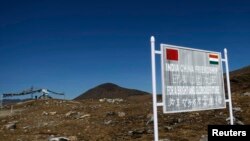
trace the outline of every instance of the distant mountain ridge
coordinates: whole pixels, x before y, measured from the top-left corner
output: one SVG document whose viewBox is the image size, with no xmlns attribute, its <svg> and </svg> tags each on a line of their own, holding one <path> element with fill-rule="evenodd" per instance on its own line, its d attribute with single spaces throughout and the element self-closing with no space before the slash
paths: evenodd
<svg viewBox="0 0 250 141">
<path fill-rule="evenodd" d="M 106 83 L 99 85 L 85 92 L 79 96 L 74 99 L 75 100 L 88 99 L 92 99 L 109 98 L 126 98 L 131 96 L 140 95 L 148 95 L 149 93 L 142 91 L 134 89 L 132 89 L 124 88 L 115 84 L 111 83 Z"/>
</svg>

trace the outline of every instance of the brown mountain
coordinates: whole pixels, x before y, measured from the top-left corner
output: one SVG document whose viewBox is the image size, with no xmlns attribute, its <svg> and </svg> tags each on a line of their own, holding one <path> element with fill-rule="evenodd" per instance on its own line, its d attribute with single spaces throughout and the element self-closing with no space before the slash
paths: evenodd
<svg viewBox="0 0 250 141">
<path fill-rule="evenodd" d="M 246 92 L 250 92 L 250 66 L 248 66 L 231 72 L 230 73 L 231 91 L 234 92 L 241 93 Z"/>
<path fill-rule="evenodd" d="M 89 90 L 85 92 L 79 96 L 74 99 L 75 100 L 88 99 L 92 99 L 109 98 L 126 98 L 131 96 L 140 95 L 146 95 L 150 93 L 148 93 L 143 91 L 132 89 L 124 88 L 112 83 L 104 83 Z"/>
</svg>

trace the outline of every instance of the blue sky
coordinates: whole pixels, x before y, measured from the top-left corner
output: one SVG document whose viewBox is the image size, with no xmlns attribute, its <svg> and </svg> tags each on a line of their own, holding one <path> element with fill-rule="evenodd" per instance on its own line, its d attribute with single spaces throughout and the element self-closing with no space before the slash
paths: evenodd
<svg viewBox="0 0 250 141">
<path fill-rule="evenodd" d="M 230 69 L 233 70 L 246 66 L 250 64 L 250 1 L 246 0 L 238 1 L 224 0 L 194 1 L 188 1 L 184 0 L 174 1 L 163 0 L 159 1 L 136 1 L 128 0 L 118 1 L 113 0 L 99 1 L 95 0 L 83 1 L 61 1 L 52 0 L 37 1 L 31 0 L 15 1 L 9 0 L 0 2 L 0 84 L 0 93 L 11 92 L 17 92 L 32 86 L 39 88 L 46 88 L 60 92 L 65 92 L 69 99 L 73 98 L 92 87 L 105 82 L 111 82 L 125 87 L 138 89 L 150 92 L 151 86 L 150 36 L 154 34 L 158 49 L 160 43 L 165 43 L 216 51 L 222 51 L 225 47 L 229 50 Z"/>
</svg>

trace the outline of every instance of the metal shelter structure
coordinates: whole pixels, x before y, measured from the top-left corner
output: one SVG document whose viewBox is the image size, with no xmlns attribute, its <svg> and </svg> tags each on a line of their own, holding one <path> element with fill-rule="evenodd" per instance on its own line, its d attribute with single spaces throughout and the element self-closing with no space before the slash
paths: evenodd
<svg viewBox="0 0 250 141">
<path fill-rule="evenodd" d="M 0 106 L 4 105 L 3 104 L 4 97 L 5 98 L 9 97 L 22 96 L 27 95 L 31 95 L 32 100 L 33 99 L 33 95 L 36 93 L 40 93 L 41 94 L 40 98 L 45 97 L 52 97 L 48 95 L 51 94 L 63 96 L 63 99 L 65 99 L 65 94 L 63 93 L 54 92 L 54 91 L 47 89 L 41 88 L 43 89 L 36 89 L 32 87 L 30 89 L 24 90 L 20 92 L 16 93 L 3 93 L 1 96 L 0 102 Z"/>
</svg>

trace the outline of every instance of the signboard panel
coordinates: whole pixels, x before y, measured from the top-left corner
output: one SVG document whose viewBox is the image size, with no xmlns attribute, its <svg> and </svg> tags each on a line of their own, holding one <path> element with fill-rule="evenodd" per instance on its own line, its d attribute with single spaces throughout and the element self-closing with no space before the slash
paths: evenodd
<svg viewBox="0 0 250 141">
<path fill-rule="evenodd" d="M 163 113 L 171 113 L 193 111 L 203 110 L 216 109 L 226 108 L 223 76 L 223 72 L 221 58 L 221 53 L 203 50 L 199 50 L 195 49 L 169 45 L 161 44 L 162 58 L 162 82 L 163 94 Z"/>
</svg>

